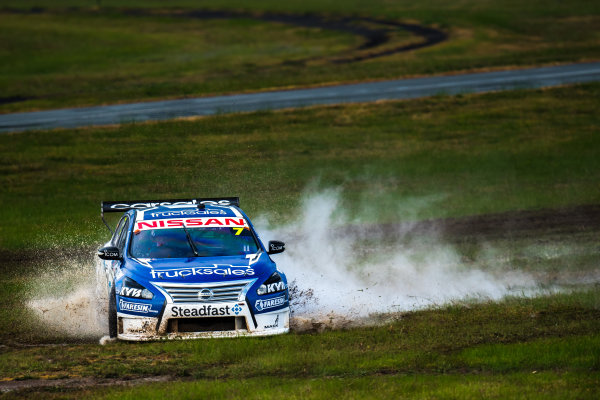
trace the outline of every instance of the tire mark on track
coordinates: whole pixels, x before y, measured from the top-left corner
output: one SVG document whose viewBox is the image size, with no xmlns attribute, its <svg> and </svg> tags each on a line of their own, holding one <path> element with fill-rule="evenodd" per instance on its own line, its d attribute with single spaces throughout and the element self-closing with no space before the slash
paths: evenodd
<svg viewBox="0 0 600 400">
<path fill-rule="evenodd" d="M 447 40 L 448 36 L 445 32 L 437 29 L 416 24 L 402 23 L 397 21 L 366 17 L 326 17 L 316 14 L 299 15 L 295 14 L 257 13 L 226 11 L 197 10 L 180 14 L 169 14 L 202 19 L 221 19 L 244 18 L 281 23 L 309 28 L 318 28 L 339 31 L 361 36 L 365 39 L 364 43 L 352 50 L 354 51 L 375 50 L 365 54 L 352 54 L 345 56 L 334 57 L 328 60 L 332 63 L 341 64 L 361 61 L 431 46 Z M 389 43 L 391 39 L 391 32 L 398 29 L 403 30 L 422 38 L 422 42 L 406 44 L 383 50 L 377 50 L 377 48 Z M 309 58 L 301 60 L 297 60 L 293 63 L 302 63 L 319 60 L 319 58 Z M 377 28 L 366 26 L 365 23 L 374 24 L 381 26 Z"/>
<path fill-rule="evenodd" d="M 194 10 L 162 9 L 119 8 L 108 8 L 99 10 L 71 7 L 65 10 L 35 7 L 28 10 L 4 7 L 0 11 L 5 13 L 26 14 L 57 13 L 97 15 L 105 12 L 116 13 L 136 17 L 178 17 L 204 20 L 215 19 L 250 19 L 267 22 L 274 22 L 310 28 L 317 28 L 338 31 L 360 36 L 364 38 L 365 42 L 350 52 L 373 50 L 364 54 L 351 54 L 328 58 L 318 57 L 282 62 L 286 63 L 301 64 L 310 61 L 324 60 L 337 64 L 356 62 L 432 46 L 444 41 L 449 37 L 446 33 L 438 29 L 421 25 L 371 17 L 349 16 L 327 16 L 316 14 L 292 14 L 261 12 L 199 9 Z M 391 33 L 396 30 L 403 30 L 423 39 L 416 43 L 405 44 L 382 50 L 378 48 L 390 42 Z"/>
<path fill-rule="evenodd" d="M 167 382 L 176 379 L 169 375 L 160 375 L 129 379 L 121 378 L 99 378 L 93 377 L 73 378 L 51 379 L 33 379 L 0 381 L 0 394 L 9 392 L 30 391 L 35 391 L 47 389 L 80 389 L 92 387 L 121 386 L 133 386 L 161 382 Z"/>
</svg>

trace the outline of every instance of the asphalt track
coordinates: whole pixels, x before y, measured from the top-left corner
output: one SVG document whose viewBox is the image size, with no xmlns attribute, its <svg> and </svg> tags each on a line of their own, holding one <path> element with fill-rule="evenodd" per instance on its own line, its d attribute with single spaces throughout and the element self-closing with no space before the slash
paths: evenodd
<svg viewBox="0 0 600 400">
<path fill-rule="evenodd" d="M 290 90 L 148 102 L 7 114 L 0 115 L 0 133 L 33 130 L 44 130 L 58 128 L 74 128 L 125 123 L 164 120 L 178 118 L 263 110 L 271 110 L 309 106 L 401 99 L 409 99 L 442 94 L 479 93 L 501 90 L 535 88 L 596 81 L 600 81 L 600 62 L 534 68 L 406 79 L 342 85 L 305 89 Z"/>
</svg>

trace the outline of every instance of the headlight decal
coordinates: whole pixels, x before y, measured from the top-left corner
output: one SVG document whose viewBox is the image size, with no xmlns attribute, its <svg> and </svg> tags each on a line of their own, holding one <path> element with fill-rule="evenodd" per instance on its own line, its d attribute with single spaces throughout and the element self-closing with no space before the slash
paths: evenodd
<svg viewBox="0 0 600 400">
<path fill-rule="evenodd" d="M 279 273 L 275 271 L 257 290 L 257 294 L 260 295 L 270 294 L 285 291 L 287 288 L 286 284 L 283 281 Z"/>
<path fill-rule="evenodd" d="M 126 277 L 122 282 L 122 286 L 118 294 L 125 297 L 138 298 L 150 300 L 153 299 L 154 296 L 152 292 L 137 282 L 130 278 Z"/>
</svg>

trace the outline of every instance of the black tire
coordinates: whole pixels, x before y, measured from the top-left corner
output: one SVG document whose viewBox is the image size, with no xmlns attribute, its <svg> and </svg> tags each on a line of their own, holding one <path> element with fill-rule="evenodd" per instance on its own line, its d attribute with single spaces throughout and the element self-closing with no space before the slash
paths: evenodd
<svg viewBox="0 0 600 400">
<path fill-rule="evenodd" d="M 114 283 L 113 283 L 110 295 L 109 296 L 108 316 L 108 320 L 109 338 L 117 338 L 117 321 L 116 298 Z"/>
</svg>

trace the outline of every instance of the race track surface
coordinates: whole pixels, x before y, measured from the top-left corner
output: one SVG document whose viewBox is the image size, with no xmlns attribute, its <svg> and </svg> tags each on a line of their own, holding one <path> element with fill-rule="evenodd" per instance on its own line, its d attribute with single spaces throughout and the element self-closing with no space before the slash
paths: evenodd
<svg viewBox="0 0 600 400">
<path fill-rule="evenodd" d="M 568 84 L 600 81 L 600 62 L 595 62 L 535 68 L 445 76 L 441 76 L 341 85 L 315 88 L 196 98 L 77 108 L 0 115 L 0 132 L 4 133 L 31 130 L 63 128 L 73 128 L 134 122 L 154 121 L 178 118 L 263 110 L 270 110 L 318 105 L 364 102 L 383 100 L 408 99 L 443 94 L 476 93 L 513 89 L 536 88 Z"/>
</svg>

